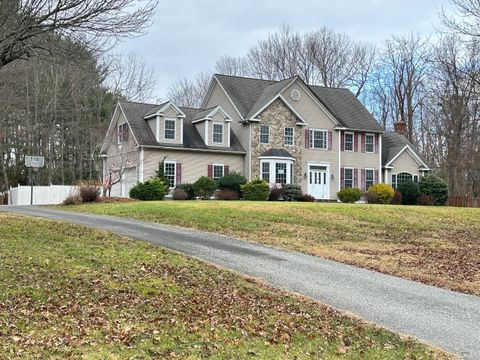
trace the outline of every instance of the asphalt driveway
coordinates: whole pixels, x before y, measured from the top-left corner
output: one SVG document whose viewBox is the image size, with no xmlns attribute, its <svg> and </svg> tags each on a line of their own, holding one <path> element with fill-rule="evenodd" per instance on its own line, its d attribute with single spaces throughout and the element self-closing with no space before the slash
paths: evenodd
<svg viewBox="0 0 480 360">
<path fill-rule="evenodd" d="M 480 297 L 458 293 L 312 256 L 278 249 L 231 238 L 175 227 L 142 222 L 112 217 L 84 214 L 33 207 L 0 206 L 0 211 L 7 211 L 85 225 L 145 241 L 195 257 L 247 275 L 259 278 L 276 287 L 299 293 L 329 305 L 339 310 L 355 314 L 364 319 L 384 326 L 396 332 L 410 335 L 451 352 L 456 353 L 467 359 L 480 359 Z"/>
</svg>

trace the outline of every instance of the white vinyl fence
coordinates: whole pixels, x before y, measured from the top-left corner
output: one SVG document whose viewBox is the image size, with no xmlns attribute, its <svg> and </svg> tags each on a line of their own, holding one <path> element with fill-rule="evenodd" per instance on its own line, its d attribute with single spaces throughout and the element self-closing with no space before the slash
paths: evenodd
<svg viewBox="0 0 480 360">
<path fill-rule="evenodd" d="M 78 190 L 78 186 L 56 185 L 52 185 L 48 186 L 33 186 L 33 205 L 50 205 L 62 203 L 68 195 L 74 194 Z M 31 187 L 18 185 L 16 188 L 10 188 L 9 195 L 9 205 L 31 205 Z"/>
</svg>

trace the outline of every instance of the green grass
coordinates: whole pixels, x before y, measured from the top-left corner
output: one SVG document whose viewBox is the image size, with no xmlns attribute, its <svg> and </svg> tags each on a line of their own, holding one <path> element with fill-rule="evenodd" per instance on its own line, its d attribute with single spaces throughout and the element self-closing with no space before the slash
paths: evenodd
<svg viewBox="0 0 480 360">
<path fill-rule="evenodd" d="M 322 358 L 327 359 L 416 359 L 447 358 L 446 354 L 432 351 L 421 344 L 340 314 L 324 306 L 277 292 L 253 281 L 145 243 L 74 225 L 0 213 L 0 359 L 49 359 L 79 358 L 86 359 L 143 359 L 147 358 L 230 359 Z"/>
<path fill-rule="evenodd" d="M 451 208 L 446 207 L 395 206 L 348 204 L 312 203 L 192 201 L 188 202 L 172 201 L 80 205 L 61 209 L 125 217 L 147 221 L 181 226 L 213 232 L 324 257 L 427 283 L 473 294 L 480 295 L 480 209 Z"/>
</svg>

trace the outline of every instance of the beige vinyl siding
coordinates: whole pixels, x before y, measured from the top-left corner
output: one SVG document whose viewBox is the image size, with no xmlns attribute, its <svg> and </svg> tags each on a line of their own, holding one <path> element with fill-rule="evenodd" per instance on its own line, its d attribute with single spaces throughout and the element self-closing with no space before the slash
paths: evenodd
<svg viewBox="0 0 480 360">
<path fill-rule="evenodd" d="M 403 172 L 408 172 L 414 175 L 420 175 L 419 165 L 407 149 L 390 165 L 394 167 L 391 171 L 391 173 L 395 174 Z"/>
<path fill-rule="evenodd" d="M 249 174 L 250 160 L 250 133 L 249 124 L 240 123 L 241 119 L 234 107 L 221 88 L 217 81 L 215 81 L 210 95 L 205 104 L 205 108 L 207 108 L 219 105 L 225 110 L 232 119 L 231 126 L 232 130 L 247 153 L 245 157 L 243 172 L 248 179 Z"/>
<path fill-rule="evenodd" d="M 335 129 L 335 124 L 328 115 L 304 90 L 297 82 L 295 82 L 282 92 L 282 95 L 286 100 L 300 115 L 309 125 L 300 129 L 302 136 L 303 157 L 302 162 L 302 180 L 301 184 L 303 192 L 307 193 L 308 188 L 307 179 L 304 174 L 308 172 L 309 165 L 322 164 L 329 166 L 331 176 L 329 180 L 330 199 L 337 199 L 336 194 L 338 191 L 338 150 L 339 146 L 338 137 L 338 133 Z M 305 140 L 305 129 L 316 129 L 330 131 L 332 134 L 332 150 L 311 149 L 307 149 L 304 144 Z M 300 100 L 296 101 L 292 100 L 290 94 L 293 89 L 300 91 Z"/>
<path fill-rule="evenodd" d="M 150 128 L 155 138 L 156 136 L 156 117 L 152 117 L 154 118 L 151 118 L 147 121 Z"/>
<path fill-rule="evenodd" d="M 205 121 L 201 121 L 203 122 L 195 123 L 194 125 L 202 138 L 204 141 L 205 143 Z"/>
<path fill-rule="evenodd" d="M 174 161 L 181 164 L 182 172 L 182 183 L 194 183 L 199 177 L 208 175 L 208 165 L 213 164 L 223 164 L 229 166 L 229 170 L 243 173 L 243 161 L 244 155 L 226 154 L 217 154 L 204 152 L 165 150 L 155 150 L 145 149 L 144 154 L 144 179 L 146 180 L 155 175 L 155 170 L 157 170 L 160 162 L 165 158 L 166 161 Z"/>
<path fill-rule="evenodd" d="M 178 144 L 182 144 L 181 132 L 181 128 L 183 119 L 181 118 L 177 118 L 173 117 L 171 118 L 167 117 L 160 117 L 160 142 Z M 166 139 L 165 136 L 165 119 L 172 120 L 176 121 L 175 122 L 175 139 Z"/>
<path fill-rule="evenodd" d="M 221 112 L 216 112 L 213 116 L 211 121 L 209 121 L 209 135 L 209 143 L 208 141 L 209 146 L 215 146 L 224 147 L 228 146 L 228 138 L 227 131 L 229 126 Z M 220 143 L 214 143 L 213 140 L 213 133 L 214 125 L 215 123 L 224 125 L 223 126 L 223 133 L 222 142 Z"/>
<path fill-rule="evenodd" d="M 109 135 L 109 139 L 110 141 L 106 150 L 107 159 L 106 159 L 105 170 L 108 174 L 110 170 L 117 170 L 121 168 L 131 168 L 137 165 L 139 158 L 139 154 L 133 134 L 129 126 L 128 142 L 121 144 L 117 144 L 117 134 L 116 129 L 118 126 L 126 121 L 121 111 L 118 111 L 116 119 Z"/>
</svg>

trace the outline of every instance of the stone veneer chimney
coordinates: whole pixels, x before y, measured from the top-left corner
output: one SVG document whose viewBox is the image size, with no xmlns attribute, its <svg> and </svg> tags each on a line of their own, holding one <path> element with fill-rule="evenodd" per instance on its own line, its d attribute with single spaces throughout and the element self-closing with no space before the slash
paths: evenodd
<svg viewBox="0 0 480 360">
<path fill-rule="evenodd" d="M 406 123 L 403 121 L 399 121 L 394 123 L 394 131 L 399 134 L 402 135 L 406 135 Z"/>
</svg>

